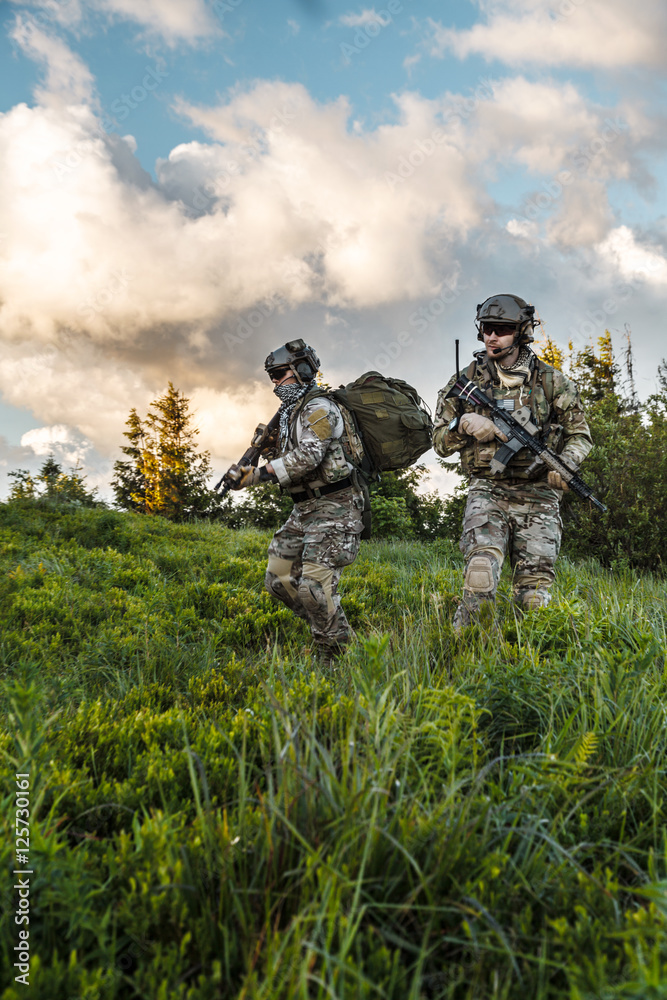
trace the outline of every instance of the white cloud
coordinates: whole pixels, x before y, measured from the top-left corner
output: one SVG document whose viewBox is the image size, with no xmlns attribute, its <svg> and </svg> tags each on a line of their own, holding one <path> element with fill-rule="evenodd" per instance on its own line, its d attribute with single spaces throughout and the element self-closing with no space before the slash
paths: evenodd
<svg viewBox="0 0 667 1000">
<path fill-rule="evenodd" d="M 659 247 L 642 244 L 628 226 L 619 226 L 611 231 L 598 248 L 599 256 L 615 267 L 625 279 L 644 278 L 648 283 L 662 287 L 667 286 L 667 257 Z"/>
<path fill-rule="evenodd" d="M 339 19 L 339 23 L 347 27 L 363 27 L 372 24 L 380 24 L 384 26 L 388 22 L 387 19 L 392 20 L 386 11 L 377 12 L 375 8 L 366 8 L 357 14 L 351 14 L 342 15 Z"/>
<path fill-rule="evenodd" d="M 409 75 L 411 75 L 413 67 L 417 65 L 421 60 L 422 56 L 418 53 L 404 57 L 406 58 L 403 61 L 403 66 Z"/>
<path fill-rule="evenodd" d="M 262 84 L 215 109 L 187 108 L 189 116 L 212 134 L 214 142 L 179 145 L 159 166 L 157 186 L 140 170 L 133 156 L 133 138 L 104 133 L 88 104 L 18 106 L 0 117 L 0 229 L 6 237 L 0 246 L 0 323 L 4 347 L 0 367 L 0 388 L 8 402 L 29 407 L 45 423 L 75 426 L 106 455 L 119 447 L 123 423 L 131 406 L 146 407 L 170 377 L 189 394 L 212 392 L 220 405 L 206 407 L 235 421 L 244 412 L 238 442 L 254 427 L 249 409 L 231 403 L 236 383 L 256 374 L 268 349 L 293 335 L 283 319 L 288 310 L 312 306 L 364 308 L 434 294 L 454 236 L 466 232 L 482 215 L 477 192 L 460 151 L 445 141 L 426 157 L 415 178 L 391 187 L 383 176 L 436 126 L 438 107 L 412 98 L 400 103 L 400 123 L 371 132 L 350 132 L 345 102 L 320 107 L 300 85 Z"/>
<path fill-rule="evenodd" d="M 575 186 L 564 188 L 557 211 L 547 225 L 547 231 L 551 240 L 558 245 L 565 247 L 591 247 L 602 241 L 613 227 L 614 219 L 609 203 L 605 186 L 591 178 L 581 177 Z"/>
<path fill-rule="evenodd" d="M 538 229 L 535 223 L 525 219 L 523 221 L 512 217 L 506 225 L 506 229 L 512 236 L 526 238 L 533 238 L 537 235 Z"/>
<path fill-rule="evenodd" d="M 202 0 L 124 0 L 93 0 L 95 7 L 116 17 L 131 20 L 150 31 L 160 35 L 171 45 L 180 40 L 194 42 L 220 32 L 220 22 L 214 15 L 215 3 L 208 3 Z M 219 8 L 224 10 L 225 3 L 219 3 Z"/>
<path fill-rule="evenodd" d="M 221 18 L 216 16 L 216 10 L 224 10 L 226 4 L 220 0 L 209 3 L 205 0 L 88 0 L 84 3 L 80 0 L 10 0 L 19 7 L 32 7 L 34 11 L 33 20 L 43 28 L 56 24 L 75 30 L 97 13 L 111 20 L 127 20 L 137 25 L 149 34 L 159 36 L 171 47 L 180 41 L 195 43 L 222 33 Z"/>
<path fill-rule="evenodd" d="M 533 63 L 543 66 L 569 66 L 612 70 L 624 67 L 648 67 L 664 69 L 667 65 L 664 42 L 667 14 L 664 4 L 638 4 L 632 0 L 533 0 L 486 0 L 481 6 L 486 19 L 465 30 L 451 29 L 431 20 L 430 53 L 439 57 L 450 51 L 460 58 L 479 54 L 489 61 L 499 61 L 518 68 Z"/>
<path fill-rule="evenodd" d="M 87 66 L 71 50 L 63 41 L 40 26 L 33 18 L 18 16 L 10 33 L 11 37 L 18 43 L 27 56 L 40 63 L 46 73 L 44 84 L 38 88 L 35 95 L 41 104 L 74 105 L 93 102 L 94 80 Z"/>
<path fill-rule="evenodd" d="M 372 128 L 352 124 L 345 99 L 319 105 L 302 85 L 262 81 L 208 108 L 180 102 L 177 109 L 211 138 L 179 145 L 157 165 L 157 184 L 139 167 L 133 137 L 104 133 L 94 106 L 94 84 L 81 64 L 73 64 L 72 99 L 59 99 L 69 90 L 66 50 L 47 37 L 26 38 L 23 44 L 46 68 L 46 86 L 35 108 L 19 105 L 0 117 L 0 340 L 0 389 L 9 403 L 30 408 L 44 427 L 65 426 L 92 443 L 100 456 L 117 455 L 130 407 L 144 412 L 170 379 L 191 398 L 200 418 L 200 447 L 211 449 L 216 465 L 238 457 L 259 417 L 276 408 L 268 386 L 257 382 L 267 350 L 299 334 L 319 345 L 330 381 L 349 380 L 384 353 L 392 374 L 409 377 L 431 398 L 450 372 L 449 349 L 458 324 L 473 337 L 474 302 L 521 279 L 528 287 L 516 289 L 560 321 L 562 287 L 594 312 L 607 282 L 619 274 L 618 259 L 633 260 L 632 232 L 624 244 L 607 204 L 609 178 L 648 181 L 635 147 L 661 140 L 635 108 L 622 106 L 623 127 L 590 156 L 580 171 L 572 165 L 573 152 L 582 155 L 619 111 L 586 102 L 573 86 L 525 80 L 483 81 L 472 96 L 449 93 L 434 101 L 409 92 L 396 97 L 397 121 Z M 571 164 L 574 181 L 552 194 L 533 220 L 517 205 L 504 229 L 486 186 L 500 163 L 521 168 L 540 186 Z M 658 269 L 651 284 L 652 303 L 663 297 L 667 277 Z M 526 265 L 526 256 L 541 266 L 533 273 Z M 428 322 L 417 319 L 418 308 L 426 308 Z M 562 322 L 583 323 L 574 312 Z"/>
<path fill-rule="evenodd" d="M 57 461 L 67 463 L 72 466 L 82 465 L 88 452 L 92 449 L 92 443 L 84 438 L 78 431 L 63 424 L 56 424 L 32 429 L 22 435 L 21 444 L 22 448 L 30 448 L 35 455 L 42 457 L 53 454 Z"/>
</svg>

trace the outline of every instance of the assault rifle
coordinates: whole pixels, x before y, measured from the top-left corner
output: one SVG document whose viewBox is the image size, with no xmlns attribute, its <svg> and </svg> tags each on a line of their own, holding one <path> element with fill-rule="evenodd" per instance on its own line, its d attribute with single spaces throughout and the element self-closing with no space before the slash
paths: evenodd
<svg viewBox="0 0 667 1000">
<path fill-rule="evenodd" d="M 502 473 L 515 454 L 526 446 L 536 457 L 529 471 L 542 462 L 550 469 L 557 472 L 575 494 L 582 499 L 589 499 L 601 513 L 608 509 L 593 494 L 591 489 L 569 465 L 540 441 L 538 427 L 533 423 L 530 408 L 526 405 L 513 412 L 504 409 L 464 375 L 459 376 L 446 397 L 457 397 L 476 406 L 485 407 L 491 410 L 493 423 L 509 439 L 499 447 L 490 463 L 492 475 Z"/>
<path fill-rule="evenodd" d="M 214 491 L 219 492 L 222 497 L 236 487 L 243 474 L 242 467 L 257 466 L 263 450 L 278 429 L 281 411 L 277 411 L 267 425 L 259 425 L 255 432 L 251 444 L 239 461 L 231 466 L 214 487 Z"/>
</svg>

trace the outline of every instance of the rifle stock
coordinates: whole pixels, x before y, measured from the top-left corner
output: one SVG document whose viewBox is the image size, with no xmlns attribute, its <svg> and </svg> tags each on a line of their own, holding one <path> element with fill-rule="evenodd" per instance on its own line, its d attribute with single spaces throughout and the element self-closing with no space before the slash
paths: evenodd
<svg viewBox="0 0 667 1000">
<path fill-rule="evenodd" d="M 527 418 L 523 424 L 513 416 L 511 412 L 504 410 L 481 389 L 464 375 L 459 377 L 448 393 L 448 397 L 457 397 L 476 406 L 485 407 L 491 410 L 493 422 L 509 439 L 496 453 L 491 463 L 492 475 L 504 470 L 515 453 L 525 446 L 551 470 L 558 472 L 571 490 L 581 499 L 588 499 L 600 512 L 607 512 L 607 507 L 593 495 L 592 490 L 570 466 L 541 442 L 537 436 L 537 427 Z"/>
<path fill-rule="evenodd" d="M 241 458 L 228 469 L 214 487 L 214 491 L 219 492 L 222 498 L 236 486 L 241 476 L 241 467 L 246 466 L 256 466 L 261 456 L 264 444 L 255 445 L 251 444 Z M 278 410 L 267 424 L 264 438 L 264 442 L 279 428 L 280 410 Z"/>
</svg>

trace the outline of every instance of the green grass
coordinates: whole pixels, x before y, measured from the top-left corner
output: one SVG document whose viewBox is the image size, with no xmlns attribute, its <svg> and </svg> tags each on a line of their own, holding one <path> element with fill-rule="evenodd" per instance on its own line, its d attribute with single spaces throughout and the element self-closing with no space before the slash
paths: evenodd
<svg viewBox="0 0 667 1000">
<path fill-rule="evenodd" d="M 462 578 L 461 556 L 450 543 L 370 542 L 343 578 L 341 592 L 359 638 L 332 675 L 312 661 L 306 628 L 262 591 L 267 533 L 227 531 L 213 524 L 181 525 L 108 511 L 62 511 L 0 504 L 0 604 L 4 768 L 2 926 L 2 1000 L 25 995 L 12 977 L 14 926 L 14 771 L 31 773 L 31 994 L 54 1000 L 125 998 L 373 998 L 427 1000 L 667 998 L 667 679 L 665 673 L 667 590 L 664 580 L 561 559 L 551 607 L 516 618 L 504 577 L 496 612 L 457 640 L 450 625 Z"/>
</svg>

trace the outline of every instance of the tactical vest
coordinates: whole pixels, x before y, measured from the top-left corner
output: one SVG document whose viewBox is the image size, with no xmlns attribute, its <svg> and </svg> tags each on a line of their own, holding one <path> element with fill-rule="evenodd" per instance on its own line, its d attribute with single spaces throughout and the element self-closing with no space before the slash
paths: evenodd
<svg viewBox="0 0 667 1000">
<path fill-rule="evenodd" d="M 533 421 L 540 430 L 540 438 L 553 452 L 560 453 L 564 446 L 564 428 L 553 420 L 554 368 L 536 356 L 531 378 L 520 387 L 509 389 L 494 384 L 493 376 L 482 357 L 472 362 L 467 371 L 467 377 L 495 399 L 496 403 L 510 413 L 524 405 L 530 405 Z M 470 476 L 481 477 L 488 476 L 491 460 L 502 443 L 496 438 L 489 442 L 480 442 L 471 436 L 460 451 L 463 471 Z M 534 464 L 534 455 L 525 447 L 515 455 L 505 473 L 496 478 L 507 479 L 545 479 L 549 470 L 543 465 L 528 471 Z M 464 403 L 459 414 L 473 411 L 491 417 L 490 409 L 473 407 Z"/>
<path fill-rule="evenodd" d="M 363 445 L 354 424 L 352 416 L 344 405 L 337 400 L 333 400 L 340 412 L 343 420 L 343 432 L 340 438 L 336 439 L 333 448 L 330 448 L 321 465 L 314 470 L 308 480 L 308 486 L 333 483 L 350 475 L 349 463 L 355 468 L 360 468 L 363 460 Z M 290 449 L 298 447 L 297 429 L 299 416 L 307 403 L 316 398 L 332 399 L 331 393 L 326 389 L 319 386 L 309 390 L 297 403 L 289 417 L 289 439 L 288 444 Z M 336 444 L 340 449 L 340 455 L 329 453 L 336 450 Z"/>
</svg>

